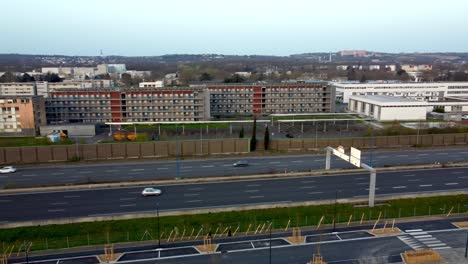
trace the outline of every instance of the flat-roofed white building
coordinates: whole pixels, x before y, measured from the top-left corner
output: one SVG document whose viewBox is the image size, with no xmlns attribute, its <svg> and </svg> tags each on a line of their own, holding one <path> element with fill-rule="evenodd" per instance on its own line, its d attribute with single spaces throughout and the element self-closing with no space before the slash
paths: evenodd
<svg viewBox="0 0 468 264">
<path fill-rule="evenodd" d="M 336 90 L 337 99 L 348 104 L 350 96 L 357 95 L 383 95 L 404 97 L 422 101 L 439 101 L 447 97 L 468 97 L 468 82 L 444 82 L 422 83 L 408 82 L 404 83 L 398 82 L 370 82 L 368 83 L 332 83 Z"/>
<path fill-rule="evenodd" d="M 349 111 L 371 117 L 379 121 L 406 120 L 426 120 L 427 109 L 428 107 L 428 102 L 424 101 L 419 101 L 411 99 L 398 97 L 377 95 L 367 95 L 363 96 L 350 96 L 348 108 Z"/>
</svg>

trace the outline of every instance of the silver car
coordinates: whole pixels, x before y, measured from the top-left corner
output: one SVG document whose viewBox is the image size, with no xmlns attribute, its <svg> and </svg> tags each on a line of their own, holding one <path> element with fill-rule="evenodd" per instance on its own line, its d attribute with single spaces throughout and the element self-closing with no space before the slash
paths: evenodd
<svg viewBox="0 0 468 264">
<path fill-rule="evenodd" d="M 6 166 L 1 168 L 0 169 L 0 173 L 4 174 L 7 173 L 13 173 L 17 171 L 16 167 L 12 166 Z"/>
<path fill-rule="evenodd" d="M 145 188 L 142 192 L 142 196 L 158 196 L 162 194 L 162 191 L 160 189 L 152 188 Z"/>
</svg>

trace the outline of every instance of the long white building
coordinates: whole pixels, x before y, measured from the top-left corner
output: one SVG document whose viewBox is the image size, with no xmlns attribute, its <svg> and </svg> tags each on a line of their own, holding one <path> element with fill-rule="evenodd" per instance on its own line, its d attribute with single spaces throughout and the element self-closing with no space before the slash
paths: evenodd
<svg viewBox="0 0 468 264">
<path fill-rule="evenodd" d="M 350 96 L 357 95 L 383 95 L 404 97 L 420 101 L 439 101 L 449 97 L 455 98 L 456 97 L 468 97 L 468 82 L 434 82 L 432 83 L 332 83 L 336 90 L 336 99 L 344 103 L 349 103 Z"/>
</svg>

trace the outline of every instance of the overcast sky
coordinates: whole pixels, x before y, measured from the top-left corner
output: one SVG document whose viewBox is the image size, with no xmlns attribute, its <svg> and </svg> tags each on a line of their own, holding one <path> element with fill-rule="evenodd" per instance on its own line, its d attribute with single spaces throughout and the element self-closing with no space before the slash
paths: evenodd
<svg viewBox="0 0 468 264">
<path fill-rule="evenodd" d="M 401 52 L 468 51 L 468 0 L 447 0 L 441 1 L 421 0 L 210 0 L 10 0 L 1 2 L 2 9 L 0 17 L 0 53 L 87 55 L 98 55 L 101 48 L 105 55 L 129 55 L 198 54 L 203 53 L 281 55 L 311 52 L 325 52 L 349 49 L 361 49 L 388 52 Z"/>
</svg>

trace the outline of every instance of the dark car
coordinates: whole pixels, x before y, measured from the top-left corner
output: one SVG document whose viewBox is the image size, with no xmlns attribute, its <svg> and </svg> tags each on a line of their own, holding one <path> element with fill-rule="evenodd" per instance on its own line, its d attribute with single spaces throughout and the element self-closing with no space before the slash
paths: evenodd
<svg viewBox="0 0 468 264">
<path fill-rule="evenodd" d="M 285 136 L 288 138 L 293 138 L 295 137 L 291 134 L 287 133 Z"/>
<path fill-rule="evenodd" d="M 249 165 L 248 161 L 244 160 L 242 160 L 235 162 L 233 165 L 233 167 L 245 167 L 249 166 Z"/>
</svg>

